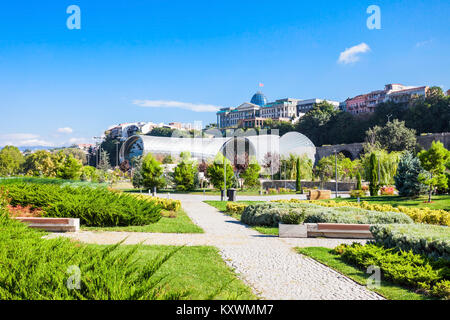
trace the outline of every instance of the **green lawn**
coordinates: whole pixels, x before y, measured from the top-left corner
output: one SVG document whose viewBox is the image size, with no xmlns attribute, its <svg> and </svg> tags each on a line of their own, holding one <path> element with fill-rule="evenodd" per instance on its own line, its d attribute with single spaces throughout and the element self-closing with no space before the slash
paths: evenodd
<svg viewBox="0 0 450 320">
<path fill-rule="evenodd" d="M 175 218 L 163 217 L 157 222 L 153 224 L 144 226 L 137 226 L 115 227 L 82 227 L 81 230 L 96 231 L 120 231 L 137 232 L 160 233 L 205 233 L 202 229 L 193 223 L 184 210 L 180 209 L 177 213 Z"/>
<path fill-rule="evenodd" d="M 347 263 L 341 259 L 339 255 L 333 254 L 331 249 L 320 247 L 310 247 L 308 248 L 296 248 L 297 252 L 312 258 L 346 276 L 358 283 L 365 285 L 367 284 L 367 280 L 371 275 Z M 433 298 L 420 294 L 411 291 L 395 284 L 391 282 L 382 280 L 379 288 L 372 290 L 390 300 L 432 300 Z"/>
<path fill-rule="evenodd" d="M 395 207 L 399 206 L 412 207 L 427 207 L 431 209 L 439 209 L 450 210 L 450 195 L 438 195 L 432 197 L 432 203 L 424 203 L 428 200 L 428 196 L 423 196 L 416 199 L 412 199 L 403 197 L 395 196 L 386 196 L 366 197 L 359 199 L 362 201 L 366 201 L 372 203 L 387 204 L 391 205 Z M 357 202 L 357 199 L 349 198 L 338 198 L 336 199 L 332 199 L 338 202 L 342 201 Z"/>
<path fill-rule="evenodd" d="M 203 201 L 206 203 L 216 208 L 223 213 L 232 217 L 238 220 L 240 220 L 241 216 L 240 214 L 232 213 L 230 213 L 226 211 L 226 207 L 227 201 Z M 278 236 L 278 228 L 268 227 L 258 226 L 250 227 L 262 234 L 269 235 L 273 235 Z M 249 205 L 260 203 L 264 203 L 261 201 L 238 201 L 235 203 L 241 203 Z"/>
<path fill-rule="evenodd" d="M 221 300 L 252 300 L 257 299 L 249 287 L 239 280 L 234 272 L 222 259 L 216 248 L 207 246 L 186 247 L 141 245 L 136 253 L 137 263 L 145 264 L 151 261 L 157 257 L 166 255 L 174 250 L 179 249 L 157 272 L 155 276 L 159 276 L 164 277 L 163 283 L 165 288 L 186 292 L 186 296 L 182 299 L 191 300 L 220 299 Z M 120 246 L 124 249 L 129 246 Z"/>
</svg>

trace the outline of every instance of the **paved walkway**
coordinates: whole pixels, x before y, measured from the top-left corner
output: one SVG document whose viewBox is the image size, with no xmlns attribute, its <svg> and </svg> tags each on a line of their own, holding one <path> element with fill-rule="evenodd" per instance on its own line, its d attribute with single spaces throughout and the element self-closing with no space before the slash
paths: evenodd
<svg viewBox="0 0 450 320">
<path fill-rule="evenodd" d="M 285 299 L 306 300 L 311 299 L 334 300 L 362 300 L 383 299 L 380 296 L 314 260 L 294 252 L 293 247 L 302 247 L 319 246 L 332 248 L 341 243 L 351 243 L 355 240 L 329 239 L 280 239 L 276 237 L 262 235 L 230 217 L 224 215 L 214 208 L 200 201 L 198 197 L 179 195 L 172 195 L 182 201 L 183 208 L 195 223 L 204 229 L 205 234 L 162 234 L 119 232 L 86 232 L 59 234 L 53 234 L 48 237 L 63 236 L 73 238 L 85 242 L 103 244 L 112 244 L 125 239 L 125 244 L 137 244 L 135 243 L 174 245 L 210 245 L 218 248 L 225 262 L 234 268 L 239 277 L 252 288 L 260 296 L 265 299 L 281 300 Z"/>
</svg>

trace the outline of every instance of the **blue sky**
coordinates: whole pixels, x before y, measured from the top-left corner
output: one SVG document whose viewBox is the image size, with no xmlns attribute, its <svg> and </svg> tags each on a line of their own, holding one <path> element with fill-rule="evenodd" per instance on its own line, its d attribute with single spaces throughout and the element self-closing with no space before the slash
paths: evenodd
<svg viewBox="0 0 450 320">
<path fill-rule="evenodd" d="M 233 1 L 181 1 L 177 0 L 165 1 L 95 1 L 16 1 L 3 4 L 0 17 L 0 144 L 33 145 L 40 144 L 61 145 L 73 142 L 88 142 L 112 124 L 139 121 L 168 122 L 186 122 L 201 121 L 205 124 L 216 121 L 215 112 L 197 112 L 191 110 L 213 110 L 218 107 L 235 106 L 250 99 L 260 83 L 264 84 L 263 91 L 270 100 L 289 97 L 303 99 L 317 97 L 341 101 L 351 96 L 381 88 L 388 83 L 401 83 L 407 85 L 437 85 L 449 90 L 450 53 L 450 4 L 448 0 L 409 1 Z M 81 10 L 81 30 L 69 30 L 66 25 L 68 5 L 78 5 Z M 368 5 L 378 5 L 381 10 L 381 30 L 369 30 L 366 25 Z M 353 63 L 338 62 L 341 52 L 356 46 L 361 49 Z"/>
</svg>

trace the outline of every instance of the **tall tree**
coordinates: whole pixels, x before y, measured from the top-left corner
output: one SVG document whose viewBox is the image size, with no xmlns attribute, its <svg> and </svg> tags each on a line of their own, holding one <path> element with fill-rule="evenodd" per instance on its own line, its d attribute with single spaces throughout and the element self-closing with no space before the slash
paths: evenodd
<svg viewBox="0 0 450 320">
<path fill-rule="evenodd" d="M 395 177 L 394 176 L 396 189 L 398 190 L 400 196 L 409 197 L 416 197 L 420 195 L 424 190 L 424 186 L 420 180 L 420 176 L 424 173 L 424 169 L 421 167 L 420 160 L 416 157 L 410 152 L 405 152 L 400 159 Z"/>
<path fill-rule="evenodd" d="M 13 146 L 5 146 L 0 152 L 0 176 L 10 176 L 15 175 L 19 173 L 22 165 L 25 161 L 23 156 L 19 149 Z"/>
<path fill-rule="evenodd" d="M 152 189 L 156 187 L 158 189 L 163 187 L 165 183 L 163 177 L 162 178 L 163 173 L 163 169 L 160 163 L 154 158 L 152 154 L 149 153 L 143 158 L 141 171 L 142 179 L 142 186 L 148 189 Z"/>
<path fill-rule="evenodd" d="M 76 159 L 72 154 L 68 154 L 65 158 L 62 164 L 58 169 L 57 172 L 56 177 L 64 179 L 74 180 L 79 179 L 82 173 L 81 168 L 82 170 L 83 164 L 82 166 L 81 160 Z"/>
<path fill-rule="evenodd" d="M 429 187 L 429 197 L 428 201 L 431 202 L 432 194 L 436 187 L 447 188 L 448 186 L 448 179 L 446 175 L 446 164 L 450 158 L 450 152 L 445 148 L 441 142 L 434 141 L 430 149 L 426 151 L 425 150 L 421 151 L 418 155 L 422 167 L 429 173 L 421 176 L 420 181 Z"/>
<path fill-rule="evenodd" d="M 297 158 L 296 168 L 297 166 L 296 175 L 296 192 L 299 192 L 304 193 L 302 192 L 301 175 L 301 163 L 300 158 Z"/>
<path fill-rule="evenodd" d="M 260 176 L 261 167 L 257 162 L 256 160 L 251 160 L 249 164 L 244 172 L 242 172 L 240 176 L 244 179 L 244 185 L 249 188 L 256 188 L 260 187 L 259 174 Z"/>
<path fill-rule="evenodd" d="M 181 153 L 180 156 L 181 160 L 175 169 L 174 168 L 173 177 L 174 181 L 178 190 L 184 191 L 188 191 L 194 189 L 194 182 L 195 176 L 197 172 L 197 165 L 196 161 L 192 160 L 190 153 Z"/>
<path fill-rule="evenodd" d="M 378 168 L 377 163 L 377 158 L 374 152 L 370 156 L 369 178 L 369 187 L 370 195 L 373 196 L 377 196 L 379 191 L 378 176 L 377 172 Z"/>
<path fill-rule="evenodd" d="M 227 189 L 232 187 L 234 183 L 234 177 L 233 168 L 230 161 L 222 156 L 224 155 L 218 154 L 212 164 L 208 165 L 207 170 L 207 177 L 216 189 L 224 190 L 224 162 L 225 160 L 226 172 L 226 187 Z"/>
<path fill-rule="evenodd" d="M 390 152 L 395 151 L 402 151 L 406 150 L 413 151 L 416 145 L 416 131 L 405 126 L 405 121 L 401 122 L 395 119 L 391 122 L 389 122 L 383 127 L 376 126 L 370 129 L 366 133 L 366 143 L 374 147 L 380 147 Z"/>
<path fill-rule="evenodd" d="M 357 190 L 362 190 L 361 175 L 359 171 L 358 171 L 356 175 L 357 181 L 356 191 Z"/>
<path fill-rule="evenodd" d="M 317 104 L 300 119 L 296 126 L 296 130 L 304 134 L 310 138 L 316 146 L 320 146 L 327 142 L 327 134 L 326 126 L 333 116 L 339 112 L 334 106 L 329 103 L 327 101 Z"/>
</svg>

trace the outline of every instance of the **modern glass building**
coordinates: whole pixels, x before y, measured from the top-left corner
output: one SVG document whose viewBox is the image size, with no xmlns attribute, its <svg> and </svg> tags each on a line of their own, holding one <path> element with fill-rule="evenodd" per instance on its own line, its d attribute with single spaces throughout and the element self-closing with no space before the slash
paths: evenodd
<svg viewBox="0 0 450 320">
<path fill-rule="evenodd" d="M 122 146 L 120 152 L 120 163 L 126 160 L 130 161 L 135 157 L 141 156 L 151 153 L 156 156 L 165 156 L 170 155 L 175 158 L 179 156 L 181 152 L 190 152 L 192 157 L 200 161 L 208 161 L 214 159 L 218 153 L 225 154 L 227 158 L 234 162 L 236 158 L 240 158 L 247 153 L 249 157 L 255 158 L 261 165 L 268 153 L 275 154 L 282 156 L 289 156 L 290 154 L 301 155 L 306 154 L 314 163 L 315 157 L 316 149 L 313 143 L 305 136 L 297 132 L 290 132 L 281 137 L 277 135 L 256 135 L 250 136 L 242 135 L 230 137 L 190 138 L 168 137 L 159 137 L 142 135 L 138 135 L 128 138 Z"/>
</svg>

